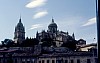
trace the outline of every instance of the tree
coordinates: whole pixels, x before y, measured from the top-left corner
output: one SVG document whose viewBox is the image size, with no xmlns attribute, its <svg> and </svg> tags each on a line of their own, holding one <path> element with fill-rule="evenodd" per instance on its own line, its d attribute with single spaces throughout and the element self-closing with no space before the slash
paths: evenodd
<svg viewBox="0 0 100 63">
<path fill-rule="evenodd" d="M 76 48 L 77 41 L 75 40 L 68 40 L 68 41 L 62 44 L 61 47 L 66 47 L 74 51 Z"/>
<path fill-rule="evenodd" d="M 4 39 L 6 40 L 2 41 L 2 46 L 10 47 L 14 46 L 14 41 L 10 39 Z"/>
<path fill-rule="evenodd" d="M 33 45 L 38 45 L 39 43 L 39 39 L 38 41 L 35 37 L 34 39 L 27 39 L 22 42 L 20 46 L 31 47 L 35 46 Z"/>
<path fill-rule="evenodd" d="M 47 46 L 45 47 L 55 46 L 55 44 L 51 38 L 44 38 L 40 41 L 44 43 L 41 44 L 42 46 L 43 47 Z"/>
</svg>

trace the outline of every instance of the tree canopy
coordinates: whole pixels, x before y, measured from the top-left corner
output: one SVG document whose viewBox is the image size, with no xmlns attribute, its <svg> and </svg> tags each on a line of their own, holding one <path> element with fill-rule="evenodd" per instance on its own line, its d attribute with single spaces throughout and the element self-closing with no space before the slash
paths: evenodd
<svg viewBox="0 0 100 63">
<path fill-rule="evenodd" d="M 21 46 L 29 47 L 33 47 L 34 45 L 38 45 L 39 43 L 39 42 L 36 38 L 32 39 L 34 38 L 30 39 L 27 39 L 23 41 L 20 45 Z"/>
<path fill-rule="evenodd" d="M 74 51 L 76 48 L 77 41 L 75 40 L 68 40 L 68 41 L 62 44 L 61 47 L 66 47 Z"/>
</svg>

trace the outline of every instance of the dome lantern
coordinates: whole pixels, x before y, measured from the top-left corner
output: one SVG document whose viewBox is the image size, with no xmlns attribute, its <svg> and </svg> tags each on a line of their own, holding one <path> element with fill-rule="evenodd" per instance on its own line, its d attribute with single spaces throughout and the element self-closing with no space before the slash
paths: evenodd
<svg viewBox="0 0 100 63">
<path fill-rule="evenodd" d="M 57 24 L 55 23 L 53 17 L 52 20 L 51 24 L 49 24 L 48 28 L 48 32 L 49 31 L 54 33 L 57 32 Z"/>
</svg>

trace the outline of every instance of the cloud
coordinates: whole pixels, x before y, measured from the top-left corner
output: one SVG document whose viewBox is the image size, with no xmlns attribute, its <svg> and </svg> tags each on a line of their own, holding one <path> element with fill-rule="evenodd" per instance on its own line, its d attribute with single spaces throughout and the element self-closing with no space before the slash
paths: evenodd
<svg viewBox="0 0 100 63">
<path fill-rule="evenodd" d="M 28 8 L 34 8 L 39 7 L 45 5 L 47 0 L 33 0 L 25 6 Z"/>
<path fill-rule="evenodd" d="M 35 29 L 43 27 L 42 24 L 34 24 L 34 26 L 33 24 L 29 30 Z"/>
<path fill-rule="evenodd" d="M 38 13 L 36 10 L 37 13 L 34 15 L 33 14 L 33 19 L 36 19 L 44 16 L 48 14 L 48 12 L 44 10 L 40 11 L 40 8 L 42 6 L 46 4 L 47 0 L 30 0 L 32 1 L 28 3 L 25 7 L 30 8 L 34 8 L 39 9 Z M 39 8 L 37 8 L 38 6 Z"/>
<path fill-rule="evenodd" d="M 81 26 L 88 26 L 96 23 L 96 17 L 89 19 L 87 23 L 86 23 Z"/>
<path fill-rule="evenodd" d="M 48 12 L 46 11 L 42 11 L 37 13 L 32 17 L 35 19 L 42 17 L 48 14 Z"/>
</svg>

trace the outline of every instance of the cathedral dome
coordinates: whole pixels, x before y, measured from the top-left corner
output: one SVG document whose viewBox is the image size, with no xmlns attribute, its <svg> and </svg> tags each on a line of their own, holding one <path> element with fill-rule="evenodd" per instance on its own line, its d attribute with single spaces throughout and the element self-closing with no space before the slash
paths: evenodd
<svg viewBox="0 0 100 63">
<path fill-rule="evenodd" d="M 17 27 L 23 27 L 23 25 L 21 21 L 21 20 L 20 18 L 18 25 L 17 23 Z"/>
<path fill-rule="evenodd" d="M 50 25 L 49 23 L 48 30 L 48 31 L 52 33 L 56 33 L 57 31 L 57 25 L 58 24 L 54 23 L 54 19 L 52 19 L 52 23 Z"/>
<path fill-rule="evenodd" d="M 52 19 L 52 23 L 48 25 L 50 26 L 47 27 L 56 27 L 57 29 L 57 24 L 53 22 L 55 21 Z"/>
<path fill-rule="evenodd" d="M 25 31 L 24 28 L 24 27 L 21 21 L 21 17 L 19 20 L 19 22 L 16 27 L 15 30 L 18 31 Z"/>
</svg>

